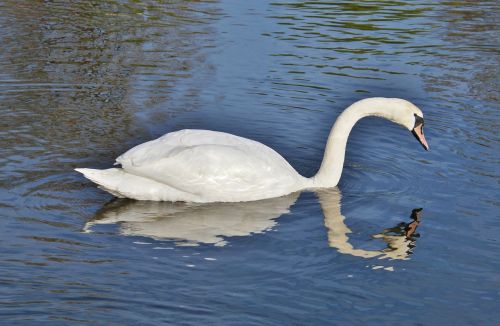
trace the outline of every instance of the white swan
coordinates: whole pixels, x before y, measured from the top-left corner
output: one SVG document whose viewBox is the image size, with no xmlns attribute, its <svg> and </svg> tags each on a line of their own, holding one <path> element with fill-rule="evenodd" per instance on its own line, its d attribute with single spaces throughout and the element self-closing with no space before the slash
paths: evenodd
<svg viewBox="0 0 500 326">
<path fill-rule="evenodd" d="M 423 115 L 420 109 L 406 100 L 394 98 L 367 98 L 351 105 L 339 116 L 329 135 L 322 164 L 317 174 L 311 178 L 306 178 L 297 173 L 284 158 L 272 149 L 258 142 L 226 133 L 204 130 L 185 130 L 169 133 L 155 140 L 136 146 L 117 158 L 115 162 L 123 167 L 103 170 L 81 168 L 76 170 L 105 190 L 116 196 L 141 200 L 202 202 L 227 202 L 250 201 L 282 196 L 300 190 L 315 188 L 327 188 L 336 186 L 340 178 L 344 161 L 345 149 L 349 133 L 358 120 L 367 116 L 377 116 L 385 118 L 403 126 L 412 132 L 426 150 L 428 146 L 423 133 Z"/>
</svg>

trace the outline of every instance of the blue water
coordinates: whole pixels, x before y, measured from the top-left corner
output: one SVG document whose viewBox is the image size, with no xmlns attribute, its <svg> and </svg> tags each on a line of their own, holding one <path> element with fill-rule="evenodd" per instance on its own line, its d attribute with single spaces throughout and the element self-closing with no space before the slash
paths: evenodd
<svg viewBox="0 0 500 326">
<path fill-rule="evenodd" d="M 500 284 L 498 190 L 499 175 L 498 54 L 498 4 L 494 1 L 432 1 L 287 2 L 219 1 L 79 1 L 41 2 L 0 0 L 0 232 L 0 320 L 2 324 L 134 324 L 323 325 L 328 324 L 493 325 L 499 318 Z M 406 129 L 376 118 L 363 119 L 354 129 L 349 140 L 344 171 L 338 188 L 316 193 L 303 193 L 257 203 L 195 205 L 116 200 L 72 170 L 76 167 L 110 168 L 117 156 L 134 145 L 185 127 L 229 132 L 265 143 L 283 155 L 302 175 L 311 176 L 318 170 L 329 129 L 342 110 L 357 99 L 374 96 L 399 97 L 412 101 L 424 111 L 426 136 L 432 150 L 425 152 Z M 418 226 L 410 216 L 415 208 L 421 208 Z M 413 235 L 405 235 L 410 225 L 419 227 Z"/>
</svg>

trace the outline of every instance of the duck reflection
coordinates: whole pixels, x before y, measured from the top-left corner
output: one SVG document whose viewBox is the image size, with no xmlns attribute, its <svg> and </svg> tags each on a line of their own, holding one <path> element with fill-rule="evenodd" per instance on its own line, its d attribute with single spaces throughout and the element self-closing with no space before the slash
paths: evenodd
<svg viewBox="0 0 500 326">
<path fill-rule="evenodd" d="M 176 240 L 178 245 L 188 245 L 209 244 L 217 246 L 223 246 L 227 244 L 227 238 L 235 236 L 246 236 L 265 232 L 271 230 L 277 223 L 277 218 L 290 212 L 290 208 L 297 200 L 299 193 L 294 193 L 286 196 L 259 201 L 230 203 L 215 203 L 203 204 L 139 201 L 120 199 L 110 202 L 97 212 L 94 218 L 86 223 L 83 231 L 90 232 L 95 224 L 119 224 L 120 233 L 124 235 L 149 237 L 155 239 L 167 239 Z M 341 253 L 366 258 L 375 257 L 397 259 L 407 259 L 415 245 L 416 232 L 420 219 L 422 209 L 413 209 L 411 223 L 401 223 L 394 227 L 373 235 L 373 238 L 383 240 L 387 248 L 376 250 L 355 249 L 350 243 L 348 235 L 351 231 L 345 224 L 345 218 L 341 213 L 341 193 L 337 188 L 316 191 L 324 216 L 324 222 L 327 229 L 329 246 L 335 248 Z"/>
</svg>

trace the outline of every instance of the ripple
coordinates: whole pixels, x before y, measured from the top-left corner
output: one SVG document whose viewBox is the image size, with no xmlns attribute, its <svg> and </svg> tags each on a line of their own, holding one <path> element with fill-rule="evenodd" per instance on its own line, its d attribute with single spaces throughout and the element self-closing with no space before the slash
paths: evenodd
<svg viewBox="0 0 500 326">
<path fill-rule="evenodd" d="M 207 1 L 26 1 L 0 0 L 0 113 L 0 213 L 1 243 L 0 313 L 6 323 L 110 323 L 222 324 L 359 324 L 369 314 L 375 324 L 398 324 L 402 319 L 422 324 L 494 324 L 497 299 L 498 169 L 498 6 L 495 1 L 439 1 L 432 4 L 420 1 L 255 2 Z M 304 192 L 290 205 L 212 205 L 200 207 L 145 204 L 135 209 L 126 205 L 100 210 L 111 197 L 72 172 L 75 167 L 108 168 L 124 150 L 169 131 L 190 127 L 226 131 L 263 142 L 280 152 L 295 168 L 309 177 L 319 168 L 328 131 L 342 109 L 365 96 L 404 97 L 416 103 L 424 111 L 431 152 L 423 152 L 407 130 L 376 119 L 363 119 L 351 133 L 340 190 L 342 195 L 320 201 L 315 194 Z M 406 239 L 403 231 L 410 223 L 409 212 L 416 207 L 425 208 L 420 238 Z M 213 223 L 197 223 L 204 217 Z"/>
</svg>

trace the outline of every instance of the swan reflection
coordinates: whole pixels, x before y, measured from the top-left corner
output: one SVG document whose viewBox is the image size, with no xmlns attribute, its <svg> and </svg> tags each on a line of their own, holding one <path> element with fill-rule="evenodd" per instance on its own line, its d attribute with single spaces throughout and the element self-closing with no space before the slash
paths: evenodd
<svg viewBox="0 0 500 326">
<path fill-rule="evenodd" d="M 94 224 L 110 224 L 119 223 L 121 234 L 125 235 L 150 237 L 156 239 L 170 239 L 179 240 L 179 245 L 195 245 L 200 243 L 211 244 L 218 246 L 222 246 L 226 244 L 225 238 L 235 236 L 247 236 L 253 234 L 262 233 L 272 229 L 277 224 L 276 219 L 282 215 L 288 213 L 290 208 L 298 198 L 299 193 L 293 193 L 286 196 L 258 201 L 248 202 L 198 204 L 194 203 L 139 201 L 120 199 L 113 201 L 97 212 L 96 216 L 84 226 L 85 231 L 89 231 Z"/>
<path fill-rule="evenodd" d="M 411 216 L 413 222 L 407 223 L 401 222 L 396 226 L 385 230 L 371 237 L 383 240 L 386 244 L 386 249 L 376 250 L 357 249 L 353 247 L 349 240 L 348 234 L 352 232 L 344 222 L 345 218 L 341 213 L 341 206 L 340 202 L 341 194 L 337 188 L 316 191 L 324 215 L 324 219 L 328 234 L 328 240 L 330 247 L 337 248 L 340 253 L 366 258 L 370 258 L 380 256 L 379 258 L 401 259 L 407 259 L 412 252 L 413 247 L 415 247 L 415 238 L 419 236 L 416 231 L 419 224 L 422 210 L 421 208 L 413 209 Z"/>
<path fill-rule="evenodd" d="M 137 201 L 122 199 L 114 200 L 97 212 L 94 218 L 86 223 L 83 231 L 90 232 L 95 224 L 119 224 L 119 232 L 124 235 L 149 237 L 155 239 L 167 239 L 176 240 L 178 245 L 212 244 L 216 246 L 223 246 L 227 244 L 227 238 L 235 236 L 246 236 L 265 232 L 271 230 L 277 223 L 277 218 L 289 212 L 291 207 L 297 200 L 299 193 L 294 193 L 286 196 L 258 201 L 229 203 L 211 203 L 205 204 Z M 376 239 L 381 239 L 385 244 L 386 248 L 378 250 L 370 250 L 354 248 L 349 239 L 348 235 L 352 231 L 345 225 L 345 218 L 341 213 L 341 193 L 337 188 L 316 191 L 324 216 L 324 222 L 327 230 L 329 246 L 335 248 L 341 253 L 366 258 L 375 257 L 397 259 L 407 259 L 415 245 L 415 239 L 419 235 L 415 232 L 420 220 L 421 209 L 413 209 L 411 223 L 401 223 L 394 227 L 372 236 Z"/>
</svg>

